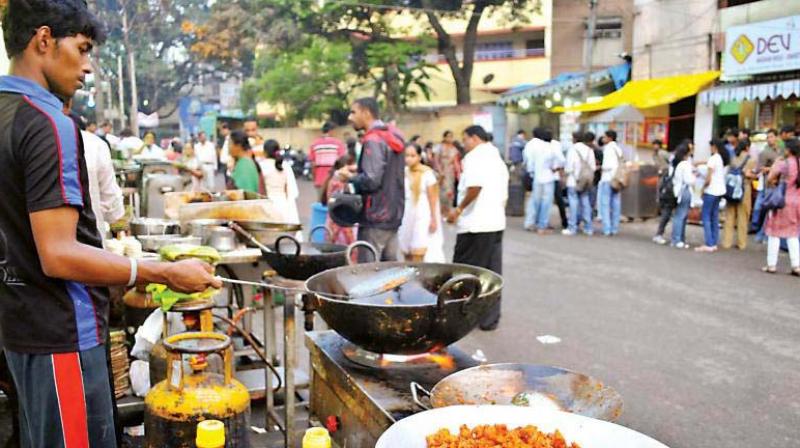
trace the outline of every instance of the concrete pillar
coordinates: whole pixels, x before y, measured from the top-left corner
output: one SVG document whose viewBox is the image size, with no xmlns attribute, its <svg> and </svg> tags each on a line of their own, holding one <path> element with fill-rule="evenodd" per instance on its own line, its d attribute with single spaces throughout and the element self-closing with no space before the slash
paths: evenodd
<svg viewBox="0 0 800 448">
<path fill-rule="evenodd" d="M 698 95 L 696 103 L 694 134 L 693 140 L 695 145 L 694 156 L 694 160 L 707 160 L 710 156 L 710 147 L 709 142 L 713 136 L 714 112 L 714 108 L 713 104 L 706 105 Z"/>
</svg>

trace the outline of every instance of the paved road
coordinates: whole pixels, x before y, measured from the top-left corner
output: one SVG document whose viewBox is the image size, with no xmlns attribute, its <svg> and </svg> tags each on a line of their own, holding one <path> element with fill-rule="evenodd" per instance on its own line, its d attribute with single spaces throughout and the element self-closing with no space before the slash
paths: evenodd
<svg viewBox="0 0 800 448">
<path fill-rule="evenodd" d="M 769 276 L 760 272 L 766 252 L 763 246 L 704 255 L 651 244 L 655 221 L 624 225 L 618 238 L 538 236 L 522 231 L 520 219 L 512 218 L 505 239 L 503 320 L 497 332 L 473 332 L 459 344 L 470 352 L 480 348 L 492 362 L 524 362 L 557 365 L 593 375 L 619 390 L 626 403 L 621 423 L 658 439 L 674 448 L 788 447 L 800 444 L 800 279 L 784 275 Z M 535 337 L 548 334 L 562 338 L 559 344 L 543 345 Z M 689 242 L 701 242 L 701 228 L 689 227 Z M 448 233 L 448 253 L 452 253 L 453 235 Z"/>
</svg>

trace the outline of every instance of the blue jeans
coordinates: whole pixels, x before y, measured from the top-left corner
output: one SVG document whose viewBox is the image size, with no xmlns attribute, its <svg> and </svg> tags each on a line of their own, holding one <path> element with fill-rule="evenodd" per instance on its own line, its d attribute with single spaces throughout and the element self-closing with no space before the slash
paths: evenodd
<svg viewBox="0 0 800 448">
<path fill-rule="evenodd" d="M 676 206 L 673 219 L 672 238 L 671 243 L 674 245 L 680 242 L 685 242 L 685 231 L 687 223 L 689 211 L 691 207 L 691 193 L 688 187 L 684 187 L 680 198 L 680 202 Z"/>
<path fill-rule="evenodd" d="M 620 193 L 613 190 L 609 181 L 601 181 L 599 185 L 598 199 L 599 211 L 602 222 L 603 232 L 606 235 L 618 234 L 621 215 L 621 197 Z"/>
<path fill-rule="evenodd" d="M 579 192 L 573 187 L 567 188 L 569 210 L 568 223 L 568 229 L 573 232 L 578 232 L 579 215 L 583 223 L 583 232 L 589 235 L 593 233 L 592 222 L 592 209 L 590 201 L 590 191 Z"/>
<path fill-rule="evenodd" d="M 719 223 L 719 207 L 721 199 L 721 196 L 715 196 L 704 193 L 702 197 L 703 202 L 701 215 L 704 229 L 704 242 L 706 246 L 713 247 L 718 245 L 720 232 Z"/>
<path fill-rule="evenodd" d="M 553 203 L 555 186 L 554 182 L 546 183 L 534 183 L 532 192 L 526 212 L 526 216 L 524 224 L 525 228 L 531 228 L 535 225 L 539 229 L 548 229 L 550 209 Z"/>
<path fill-rule="evenodd" d="M 757 232 L 755 237 L 756 241 L 761 242 L 766 240 L 765 231 L 764 220 L 761 215 L 762 214 L 763 202 L 766 195 L 766 190 L 758 191 L 753 208 L 751 220 L 751 229 Z"/>
</svg>

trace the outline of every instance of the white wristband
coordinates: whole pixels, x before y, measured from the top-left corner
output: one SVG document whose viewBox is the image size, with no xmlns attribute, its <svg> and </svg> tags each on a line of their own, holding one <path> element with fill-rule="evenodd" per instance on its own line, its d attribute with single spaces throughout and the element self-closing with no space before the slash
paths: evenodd
<svg viewBox="0 0 800 448">
<path fill-rule="evenodd" d="M 136 282 L 138 273 L 138 263 L 136 259 L 134 258 L 130 258 L 130 275 L 129 280 L 127 286 L 130 287 L 134 286 Z"/>
</svg>

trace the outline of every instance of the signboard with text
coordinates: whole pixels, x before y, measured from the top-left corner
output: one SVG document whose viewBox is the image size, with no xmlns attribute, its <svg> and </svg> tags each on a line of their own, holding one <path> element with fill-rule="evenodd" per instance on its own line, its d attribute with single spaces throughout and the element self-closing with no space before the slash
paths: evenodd
<svg viewBox="0 0 800 448">
<path fill-rule="evenodd" d="M 800 69 L 800 15 L 795 15 L 773 20 L 732 27 L 726 31 L 725 51 L 722 58 L 722 71 L 725 78 L 748 75 L 795 70 Z"/>
</svg>

